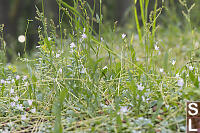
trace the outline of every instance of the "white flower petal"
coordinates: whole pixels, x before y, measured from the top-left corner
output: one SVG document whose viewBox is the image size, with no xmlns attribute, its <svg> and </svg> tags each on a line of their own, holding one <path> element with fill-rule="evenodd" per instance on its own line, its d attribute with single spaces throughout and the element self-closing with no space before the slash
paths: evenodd
<svg viewBox="0 0 200 133">
<path fill-rule="evenodd" d="M 172 60 L 172 65 L 175 65 L 176 61 L 174 60 Z"/>
<path fill-rule="evenodd" d="M 31 100 L 26 101 L 28 102 L 29 106 L 31 106 L 33 101 Z"/>
<path fill-rule="evenodd" d="M 26 115 L 21 115 L 21 120 L 26 120 L 26 118 L 27 120 Z"/>
<path fill-rule="evenodd" d="M 36 108 L 34 108 L 30 110 L 32 113 L 36 113 Z"/>
<path fill-rule="evenodd" d="M 87 37 L 87 36 L 84 32 L 82 35 L 82 39 L 86 39 Z"/>
<path fill-rule="evenodd" d="M 20 78 L 20 76 L 18 75 L 16 75 L 16 80 L 19 80 Z"/>
<path fill-rule="evenodd" d="M 144 85 L 143 87 L 141 83 L 140 85 L 137 85 L 139 91 L 140 89 L 142 91 L 144 89 Z"/>
<path fill-rule="evenodd" d="M 73 41 L 70 45 L 71 50 L 72 49 L 76 47 L 75 43 Z"/>
<path fill-rule="evenodd" d="M 155 50 L 157 50 L 158 52 L 159 48 L 156 44 L 155 46 Z"/>
<path fill-rule="evenodd" d="M 124 32 L 122 35 L 122 39 L 123 39 L 127 36 L 126 35 Z"/>
<path fill-rule="evenodd" d="M 179 87 L 182 87 L 184 84 L 184 80 L 181 78 L 180 78 L 177 83 Z"/>
<path fill-rule="evenodd" d="M 5 82 L 5 80 L 1 79 L 1 84 L 4 84 Z"/>
</svg>

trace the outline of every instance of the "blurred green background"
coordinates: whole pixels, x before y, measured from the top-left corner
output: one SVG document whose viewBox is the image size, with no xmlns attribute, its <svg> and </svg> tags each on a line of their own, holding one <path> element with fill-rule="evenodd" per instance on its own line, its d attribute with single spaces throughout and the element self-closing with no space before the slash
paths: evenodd
<svg viewBox="0 0 200 133">
<path fill-rule="evenodd" d="M 8 61 L 12 61 L 12 59 L 15 59 L 18 53 L 23 54 L 24 45 L 17 41 L 18 36 L 22 35 L 26 32 L 27 24 L 28 20 L 32 20 L 29 25 L 27 35 L 27 50 L 30 54 L 37 44 L 38 38 L 38 26 L 40 25 L 35 18 L 36 14 L 36 6 L 42 11 L 42 0 L 0 0 L 0 23 L 5 25 L 4 31 L 4 35 L 7 45 L 7 55 Z M 113 25 L 117 21 L 119 26 L 123 27 L 127 24 L 132 25 L 133 29 L 130 29 L 136 32 L 134 20 L 134 12 L 133 8 L 135 8 L 134 4 L 134 0 L 102 0 L 103 4 L 102 8 L 103 16 L 103 23 L 109 25 Z M 188 26 L 183 15 L 181 11 L 185 10 L 181 4 L 180 6 L 179 0 L 164 0 L 164 9 L 159 19 L 159 23 L 167 29 L 170 26 L 175 26 L 183 30 Z M 58 24 L 58 6 L 56 0 L 44 0 L 45 16 L 48 18 L 48 22 L 52 18 L 57 26 Z M 200 0 L 188 0 L 187 2 L 189 7 L 194 3 L 196 4 L 191 13 L 192 26 L 199 28 L 200 20 L 199 12 L 200 10 Z M 96 14 L 99 14 L 99 0 L 95 0 L 96 8 Z M 150 0 L 149 14 L 153 7 L 155 0 Z M 92 8 L 95 1 L 93 0 L 86 0 Z M 73 6 L 73 0 L 62 0 L 72 6 Z M 66 16 L 63 21 L 67 27 L 69 19 Z M 158 0 L 158 6 L 161 7 L 162 0 Z M 98 23 L 94 26 L 96 26 L 98 30 Z M 140 15 L 140 11 L 138 7 L 138 12 Z M 139 3 L 135 6 L 139 7 Z"/>
</svg>

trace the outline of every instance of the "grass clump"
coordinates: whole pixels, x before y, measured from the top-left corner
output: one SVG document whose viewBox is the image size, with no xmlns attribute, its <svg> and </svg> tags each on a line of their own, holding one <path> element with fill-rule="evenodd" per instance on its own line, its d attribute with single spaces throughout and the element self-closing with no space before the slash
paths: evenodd
<svg viewBox="0 0 200 133">
<path fill-rule="evenodd" d="M 37 50 L 31 58 L 27 56 L 18 58 L 19 62 L 16 66 L 12 64 L 5 65 L 5 62 L 0 64 L 0 131 L 19 132 L 102 132 L 161 132 L 185 132 L 185 101 L 198 99 L 199 94 L 199 75 L 198 52 L 195 48 L 188 52 L 189 43 L 194 36 L 199 36 L 199 32 L 192 30 L 192 35 L 188 34 L 179 30 L 174 33 L 167 31 L 161 25 L 160 29 L 156 27 L 156 21 L 163 8 L 157 8 L 157 3 L 151 14 L 150 22 L 147 21 L 148 0 L 140 0 L 140 7 L 143 26 L 140 27 L 136 7 L 134 9 L 136 23 L 138 34 L 131 31 L 124 32 L 121 28 L 111 29 L 103 28 L 102 16 L 101 13 L 94 18 L 94 10 L 86 2 L 75 0 L 73 7 L 61 0 L 57 0 L 60 13 L 58 29 L 51 20 L 49 25 L 43 13 L 37 9 L 37 19 L 41 22 L 42 26 L 38 28 L 39 40 Z M 70 17 L 69 22 L 71 27 L 70 32 L 63 28 L 63 15 Z M 99 25 L 98 35 L 93 28 L 93 24 L 95 20 Z M 1 45 L 3 46 L 1 53 L 5 53 L 5 45 Z M 198 48 L 199 40 L 195 40 L 196 47 Z M 1 38 L 1 44 L 4 44 L 3 35 Z M 175 33 L 178 36 L 170 36 Z M 193 53 L 191 58 L 189 53 Z"/>
</svg>

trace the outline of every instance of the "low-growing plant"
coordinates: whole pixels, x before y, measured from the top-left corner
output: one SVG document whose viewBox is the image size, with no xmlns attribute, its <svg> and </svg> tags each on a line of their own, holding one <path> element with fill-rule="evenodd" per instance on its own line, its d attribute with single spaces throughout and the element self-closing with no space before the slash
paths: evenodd
<svg viewBox="0 0 200 133">
<path fill-rule="evenodd" d="M 156 0 L 154 9 L 147 18 L 149 0 L 134 1 L 134 10 L 137 31 L 131 31 L 123 32 L 115 25 L 113 30 L 104 29 L 103 17 L 101 9 L 102 1 L 100 0 L 100 13 L 95 15 L 95 5 L 93 8 L 88 5 L 86 1 L 78 0 L 74 0 L 73 7 L 61 0 L 57 0 L 59 8 L 59 24 L 57 27 L 51 19 L 49 24 L 45 17 L 43 5 L 42 12 L 37 8 L 37 19 L 41 24 L 38 28 L 38 33 L 39 41 L 36 47 L 36 51 L 32 56 L 24 55 L 23 57 L 19 56 L 17 67 L 13 64 L 8 64 L 4 63 L 0 64 L 0 132 L 53 132 L 57 133 L 62 132 L 162 132 L 182 132 L 186 131 L 185 124 L 185 101 L 198 99 L 199 93 L 199 66 L 196 60 L 191 60 L 187 58 L 183 59 L 183 56 L 187 56 L 187 40 L 190 40 L 191 35 L 185 40 L 176 38 L 176 36 L 170 37 L 171 32 L 165 35 L 166 32 L 162 32 L 162 25 L 160 30 L 156 23 L 159 16 L 164 6 L 164 2 L 161 8 L 157 8 L 157 0 Z M 64 14 L 68 16 L 71 29 L 65 29 L 63 23 Z M 139 16 L 135 4 L 139 1 L 143 26 L 139 25 Z M 93 27 L 93 21 L 96 20 L 99 25 L 99 30 L 97 34 Z M 169 43 L 169 38 L 175 41 L 179 46 L 175 47 L 171 47 Z M 5 52 L 5 44 L 2 34 L 0 38 L 3 49 Z M 193 35 L 199 35 L 198 31 L 193 31 Z M 184 36 L 181 31 L 177 31 L 177 34 Z M 3 25 L 0 29 L 2 33 L 3 27 Z M 25 43 L 24 50 L 26 49 L 26 41 Z M 28 20 L 28 24 L 32 21 Z"/>
</svg>

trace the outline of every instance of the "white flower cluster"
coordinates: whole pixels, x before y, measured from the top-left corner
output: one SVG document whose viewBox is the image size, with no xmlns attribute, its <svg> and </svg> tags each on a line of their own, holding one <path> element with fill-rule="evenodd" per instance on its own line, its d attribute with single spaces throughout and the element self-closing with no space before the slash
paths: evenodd
<svg viewBox="0 0 200 133">
<path fill-rule="evenodd" d="M 154 44 L 155 51 L 158 51 L 158 55 L 160 55 L 161 54 L 160 49 L 158 45 L 158 42 L 156 42 L 155 46 Z"/>
<path fill-rule="evenodd" d="M 74 48 L 75 50 L 76 46 L 74 42 L 73 41 L 70 45 L 70 52 L 73 53 L 74 53 Z"/>
<path fill-rule="evenodd" d="M 87 31 L 85 30 L 87 29 L 83 28 L 83 34 L 81 35 L 80 42 L 81 44 L 87 37 L 87 36 L 85 32 Z"/>
<path fill-rule="evenodd" d="M 144 85 L 143 87 L 141 82 L 139 85 L 137 85 L 138 90 L 142 91 L 144 89 Z"/>
<path fill-rule="evenodd" d="M 122 39 L 125 39 L 126 35 L 127 36 L 124 32 L 122 35 Z"/>
<path fill-rule="evenodd" d="M 19 104 L 19 98 L 20 97 L 16 96 L 12 98 L 13 102 L 10 103 L 10 105 L 11 107 L 21 111 L 23 111 L 24 108 L 26 108 L 22 105 L 24 104 Z M 29 111 L 32 113 L 36 113 L 36 108 L 33 107 L 33 100 L 29 99 L 28 98 L 27 102 L 30 107 L 31 107 L 33 108 Z M 22 120 L 25 120 L 26 118 L 23 114 L 22 116 Z"/>
<path fill-rule="evenodd" d="M 178 78 L 177 85 L 182 88 L 184 84 L 184 81 L 180 76 L 178 72 L 176 75 L 177 80 Z"/>
</svg>

